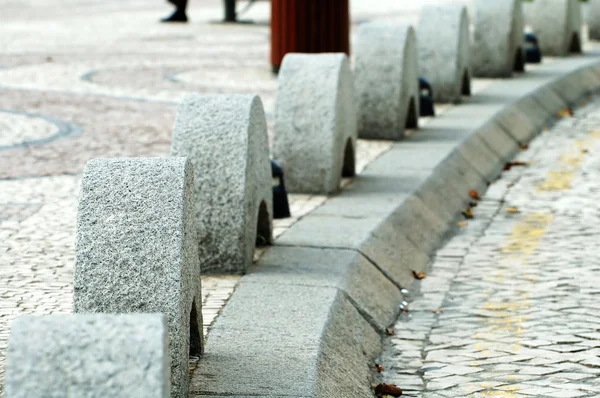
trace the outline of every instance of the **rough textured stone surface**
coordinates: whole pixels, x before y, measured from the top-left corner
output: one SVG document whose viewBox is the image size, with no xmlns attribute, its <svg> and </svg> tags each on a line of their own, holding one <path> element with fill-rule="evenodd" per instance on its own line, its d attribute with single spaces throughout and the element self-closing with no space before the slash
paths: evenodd
<svg viewBox="0 0 600 398">
<path fill-rule="evenodd" d="M 526 20 L 540 40 L 540 46 L 544 55 L 565 56 L 573 52 L 580 52 L 581 44 L 581 29 L 582 25 L 581 6 L 579 0 L 536 0 L 527 6 Z"/>
<path fill-rule="evenodd" d="M 256 96 L 242 95 L 207 95 L 193 94 L 186 97 L 179 106 L 173 134 L 172 156 L 187 156 L 194 166 L 198 240 L 200 261 L 203 272 L 215 272 L 244 273 L 251 263 L 258 233 L 263 243 L 272 243 L 272 182 L 265 116 L 260 98 Z"/>
<path fill-rule="evenodd" d="M 523 63 L 523 50 L 524 38 L 523 34 L 524 24 L 523 8 L 520 0 L 476 0 L 475 27 L 472 58 L 472 65 L 473 75 L 477 77 L 510 77 L 514 70 L 518 70 Z"/>
<path fill-rule="evenodd" d="M 381 350 L 381 338 L 344 293 L 336 288 L 320 286 L 284 285 L 257 278 L 251 283 L 242 281 L 211 331 L 219 338 L 211 338 L 205 355 L 199 363 L 197 371 L 202 377 L 194 377 L 191 397 L 215 396 L 242 397 L 335 397 L 362 398 L 371 396 L 370 382 L 372 375 L 369 366 Z"/>
<path fill-rule="evenodd" d="M 358 133 L 360 138 L 398 140 L 404 139 L 404 128 L 416 128 L 419 111 L 418 72 L 418 60 L 415 30 L 410 26 L 385 22 L 373 22 L 360 26 L 354 51 L 355 55 L 355 82 L 358 110 Z"/>
<path fill-rule="evenodd" d="M 356 109 L 354 94 L 354 81 L 346 54 L 288 54 L 284 59 L 280 70 L 275 119 L 275 135 L 273 147 L 273 157 L 282 163 L 285 173 L 286 189 L 291 192 L 304 193 L 330 193 L 339 190 L 342 175 L 350 177 L 355 175 L 356 117 Z"/>
<path fill-rule="evenodd" d="M 194 181 L 192 165 L 186 158 L 167 158 L 98 159 L 88 162 L 84 172 L 78 210 L 74 294 L 75 313 L 108 313 L 153 312 L 165 314 L 169 325 L 172 390 L 173 397 L 188 397 L 188 355 L 200 356 L 202 348 L 201 288 L 195 222 Z"/>
<path fill-rule="evenodd" d="M 600 40 L 600 0 L 588 0 L 588 12 L 587 23 L 589 31 L 589 38 L 592 40 Z"/>
<path fill-rule="evenodd" d="M 13 322 L 8 352 L 8 360 L 6 376 L 6 398 L 62 398 L 67 397 L 90 398 L 170 398 L 168 342 L 168 332 L 164 316 L 160 314 L 138 314 L 116 315 L 95 314 L 91 315 L 68 315 L 22 316 Z"/>
<path fill-rule="evenodd" d="M 448 4 L 446 5 L 432 5 L 423 7 L 417 29 L 417 35 L 420 75 L 427 79 L 433 88 L 435 102 L 460 102 L 462 94 L 469 95 L 471 75 L 470 66 L 470 50 L 469 19 L 466 7 L 458 4 Z"/>
</svg>

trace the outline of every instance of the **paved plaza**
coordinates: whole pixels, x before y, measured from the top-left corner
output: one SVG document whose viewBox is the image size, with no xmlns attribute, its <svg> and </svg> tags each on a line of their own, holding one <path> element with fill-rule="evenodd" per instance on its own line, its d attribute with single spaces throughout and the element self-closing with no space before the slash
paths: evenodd
<svg viewBox="0 0 600 398">
<path fill-rule="evenodd" d="M 598 196 L 600 192 L 600 103 L 598 96 L 593 102 L 577 110 L 574 118 L 566 117 L 540 135 L 516 158 L 527 165 L 513 167 L 492 185 L 473 211 L 474 218 L 462 223 L 458 233 L 438 252 L 430 272 L 411 295 L 409 309 L 396 323 L 394 336 L 389 338 L 383 361 L 385 381 L 402 386 L 406 396 L 429 398 L 458 397 L 596 397 L 600 395 L 600 322 L 598 296 L 600 292 L 600 253 L 596 250 L 600 233 Z"/>
<path fill-rule="evenodd" d="M 172 10 L 166 2 L 73 0 L 13 0 L 0 2 L 0 172 L 0 397 L 3 393 L 4 360 L 12 319 L 23 314 L 71 313 L 73 308 L 72 299 L 75 228 L 80 175 L 86 162 L 94 157 L 165 156 L 170 153 L 171 135 L 178 101 L 189 92 L 259 94 L 264 102 L 271 138 L 276 81 L 269 64 L 268 3 L 259 3 L 242 17 L 255 23 L 234 25 L 218 23 L 223 13 L 221 0 L 201 0 L 190 5 L 191 24 L 165 25 L 156 22 Z M 216 275 L 202 278 L 205 335 L 241 277 Z M 325 196 L 295 195 L 290 198 L 293 217 L 275 222 L 275 235 L 279 236 L 299 218 L 324 202 Z M 383 15 L 414 18 L 418 7 L 396 7 L 388 0 L 380 9 L 367 7 L 365 1 L 356 1 L 355 23 Z M 359 142 L 357 169 L 362 170 L 368 163 L 390 147 L 390 142 Z M 398 12 L 385 14 L 390 7 Z"/>
<path fill-rule="evenodd" d="M 72 313 L 74 243 L 80 175 L 86 162 L 95 157 L 140 156 L 167 156 L 170 151 L 172 129 L 178 101 L 189 92 L 259 94 L 263 100 L 272 140 L 276 79 L 269 70 L 268 2 L 260 2 L 242 16 L 255 24 L 222 24 L 222 0 L 192 0 L 189 25 L 164 25 L 156 22 L 172 10 L 166 3 L 135 0 L 8 0 L 0 2 L 0 397 L 3 393 L 4 358 L 12 319 L 22 314 Z M 600 262 L 594 246 L 599 232 L 597 199 L 600 181 L 600 101 L 598 97 L 538 137 L 518 158 L 530 164 L 505 172 L 474 210 L 475 215 L 438 254 L 431 272 L 411 295 L 410 311 L 400 318 L 383 357 L 383 379 L 405 388 L 405 395 L 425 397 L 497 396 L 590 397 L 600 395 L 600 384 L 594 380 L 600 372 L 600 318 L 595 316 L 595 296 L 600 293 Z M 381 18 L 414 21 L 424 1 L 356 0 L 352 4 L 353 24 Z M 239 276 L 213 275 L 202 277 L 204 328 L 205 335 L 236 287 Z M 291 195 L 292 218 L 275 221 L 275 236 L 283 234 L 292 224 L 328 199 L 322 195 Z M 358 172 L 392 146 L 388 141 L 358 141 Z M 475 93 L 490 83 L 476 79 L 473 89 Z"/>
</svg>

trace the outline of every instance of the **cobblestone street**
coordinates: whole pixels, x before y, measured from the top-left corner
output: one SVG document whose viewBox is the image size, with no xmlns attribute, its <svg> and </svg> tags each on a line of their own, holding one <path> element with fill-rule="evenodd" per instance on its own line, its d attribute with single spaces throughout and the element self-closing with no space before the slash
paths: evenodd
<svg viewBox="0 0 600 398">
<path fill-rule="evenodd" d="M 438 252 L 429 275 L 419 283 L 419 290 L 411 293 L 410 311 L 400 316 L 383 358 L 383 379 L 404 388 L 405 395 L 427 398 L 462 397 L 595 397 L 600 395 L 600 322 L 598 296 L 600 292 L 600 255 L 597 250 L 599 233 L 600 154 L 600 102 L 597 97 L 594 102 L 576 111 L 575 117 L 566 117 L 538 137 L 517 159 L 526 165 L 513 167 L 492 185 L 474 210 L 474 218 L 461 224 L 458 233 Z"/>
</svg>

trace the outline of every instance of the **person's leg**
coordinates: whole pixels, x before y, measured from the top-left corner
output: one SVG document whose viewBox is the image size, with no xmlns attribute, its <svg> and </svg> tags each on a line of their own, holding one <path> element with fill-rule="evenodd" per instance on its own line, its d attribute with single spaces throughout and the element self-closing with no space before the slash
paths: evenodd
<svg viewBox="0 0 600 398">
<path fill-rule="evenodd" d="M 177 7 L 174 13 L 168 17 L 161 19 L 161 22 L 187 22 L 188 20 L 186 13 L 187 4 L 188 0 L 167 0 L 172 3 Z"/>
</svg>

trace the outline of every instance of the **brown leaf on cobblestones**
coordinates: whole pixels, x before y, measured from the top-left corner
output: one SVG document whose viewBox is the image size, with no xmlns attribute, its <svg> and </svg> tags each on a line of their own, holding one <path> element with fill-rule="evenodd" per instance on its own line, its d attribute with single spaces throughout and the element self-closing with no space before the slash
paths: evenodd
<svg viewBox="0 0 600 398">
<path fill-rule="evenodd" d="M 383 397 L 387 395 L 390 396 L 395 397 L 399 397 L 403 395 L 402 389 L 395 385 L 382 383 L 375 387 L 375 394 L 379 397 Z"/>
<path fill-rule="evenodd" d="M 469 204 L 470 207 L 473 208 L 478 206 L 478 202 L 474 201 L 471 201 Z"/>
<path fill-rule="evenodd" d="M 566 107 L 568 108 L 563 109 L 558 112 L 558 116 L 561 118 L 569 117 L 573 117 L 574 115 L 574 113 L 571 107 Z"/>
<path fill-rule="evenodd" d="M 512 161 L 514 162 L 509 162 L 505 164 L 504 169 L 504 171 L 508 171 L 509 170 L 513 167 L 529 166 L 529 162 L 519 161 Z"/>
<path fill-rule="evenodd" d="M 457 223 L 458 227 L 463 228 L 467 226 L 468 224 L 468 222 L 466 221 L 462 221 Z"/>
<path fill-rule="evenodd" d="M 443 313 L 443 309 L 440 308 L 432 310 L 432 313 L 437 314 Z"/>
<path fill-rule="evenodd" d="M 475 190 L 471 190 L 469 191 L 469 195 L 472 199 L 476 200 L 480 200 L 481 198 L 479 192 Z"/>
<path fill-rule="evenodd" d="M 529 146 L 528 144 L 521 144 L 520 147 L 522 151 L 524 151 L 528 150 Z"/>
<path fill-rule="evenodd" d="M 516 213 L 520 213 L 520 210 L 518 208 L 514 207 L 510 207 L 506 209 L 507 213 L 516 214 Z"/>
<path fill-rule="evenodd" d="M 386 334 L 389 336 L 393 336 L 395 333 L 394 329 L 392 328 L 387 328 L 386 330 Z"/>
<path fill-rule="evenodd" d="M 384 371 L 384 367 L 381 365 L 377 363 L 375 363 L 375 370 L 379 373 L 383 372 Z"/>
<path fill-rule="evenodd" d="M 423 279 L 426 277 L 426 273 L 424 272 L 422 272 L 412 271 L 413 277 L 418 280 L 422 280 Z"/>
<path fill-rule="evenodd" d="M 474 218 L 474 214 L 472 209 L 470 208 L 469 208 L 462 212 L 462 215 L 467 219 L 472 219 Z"/>
</svg>

